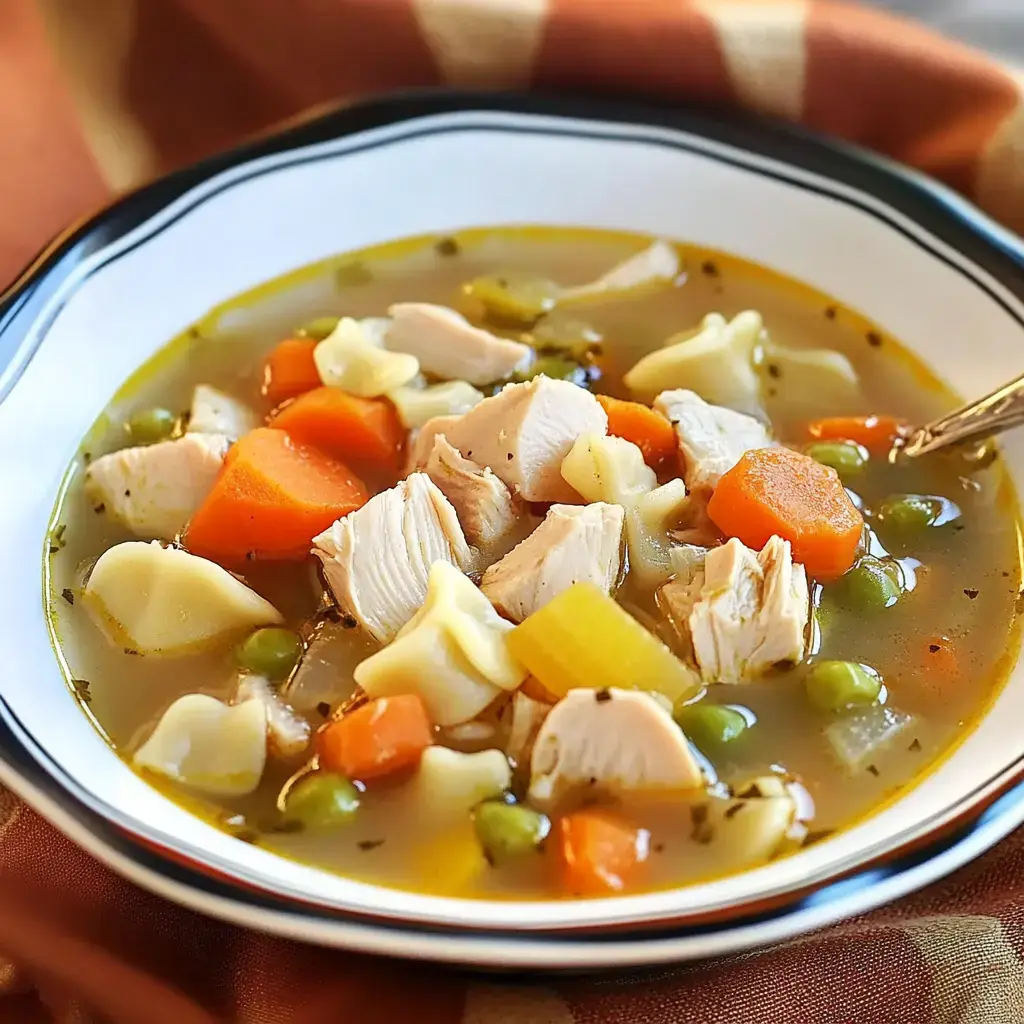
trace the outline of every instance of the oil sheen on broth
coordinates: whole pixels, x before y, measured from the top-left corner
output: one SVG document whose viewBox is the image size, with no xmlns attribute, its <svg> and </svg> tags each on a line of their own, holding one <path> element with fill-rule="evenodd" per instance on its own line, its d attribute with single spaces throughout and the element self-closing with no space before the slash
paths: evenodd
<svg viewBox="0 0 1024 1024">
<path fill-rule="evenodd" d="M 567 286 L 592 281 L 651 242 L 638 236 L 576 229 L 502 228 L 397 242 L 309 266 L 224 304 L 154 357 L 118 392 L 85 441 L 66 481 L 54 518 L 47 561 L 51 621 L 75 694 L 112 747 L 129 762 L 169 706 L 188 692 L 232 700 L 238 680 L 237 646 L 247 631 L 207 650 L 178 657 L 151 656 L 112 642 L 91 617 L 82 587 L 101 553 L 137 535 L 114 519 L 81 484 L 89 464 L 126 445 L 125 424 L 135 412 L 157 406 L 177 412 L 188 410 L 196 384 L 209 384 L 265 416 L 272 408 L 261 392 L 267 353 L 300 325 L 322 317 L 383 317 L 395 302 L 435 303 L 460 309 L 500 337 L 541 336 L 546 323 L 556 335 L 597 338 L 588 385 L 593 392 L 630 399 L 622 377 L 639 359 L 714 311 L 730 319 L 745 310 L 759 310 L 773 345 L 788 350 L 828 349 L 846 356 L 859 378 L 859 398 L 840 409 L 824 390 L 790 383 L 790 363 L 764 351 L 756 368 L 761 404 L 777 440 L 803 452 L 810 441 L 806 424 L 824 417 L 881 413 L 919 423 L 954 405 L 956 399 L 884 331 L 801 284 L 725 254 L 679 245 L 682 271 L 674 282 L 555 310 L 532 324 L 517 324 L 465 299 L 463 285 L 481 276 L 547 279 Z M 846 577 L 810 585 L 814 608 L 804 663 L 776 668 L 740 685 L 713 683 L 687 696 L 691 706 L 725 705 L 725 718 L 677 716 L 695 744 L 692 754 L 720 802 L 745 781 L 774 777 L 795 785 L 798 813 L 770 855 L 781 855 L 863 818 L 921 775 L 968 730 L 1002 683 L 1018 642 L 1014 610 L 1021 584 L 1016 501 L 999 459 L 954 453 L 894 467 L 878 456 L 843 476 L 869 524 L 859 555 L 879 559 L 855 587 Z M 621 884 L 629 892 L 691 883 L 762 863 L 730 824 L 750 812 L 741 798 L 708 824 L 707 792 L 575 794 L 547 813 L 551 834 L 532 836 L 537 853 L 493 856 L 466 810 L 425 809 L 411 773 L 365 785 L 357 809 L 336 827 L 307 827 L 281 812 L 278 795 L 315 749 L 315 733 L 354 694 L 353 669 L 379 646 L 344 610 L 320 618 L 322 586 L 312 561 L 255 561 L 235 569 L 305 640 L 301 692 L 289 691 L 314 732 L 314 746 L 293 758 L 268 757 L 260 783 L 251 793 L 221 798 L 144 770 L 144 777 L 191 811 L 246 841 L 347 876 L 418 891 L 469 897 L 554 898 L 577 895 L 562 869 L 568 839 L 560 816 L 594 805 L 642 836 L 641 867 Z M 910 721 L 854 771 L 839 758 L 825 731 L 837 721 L 885 705 Z M 885 683 L 874 701 L 830 711 L 810 699 L 809 674 L 824 660 L 868 665 Z M 615 594 L 622 607 L 686 657 L 651 586 L 629 573 Z M 936 524 L 889 530 L 877 515 L 887 498 L 906 494 L 944 497 Z M 499 747 L 508 697 L 480 715 L 484 729 L 436 729 L 434 742 L 467 752 Z M 397 483 L 400 470 L 351 460 L 371 495 Z M 529 774 L 519 769 L 511 787 L 523 808 Z M 678 476 L 678 468 L 659 467 L 660 484 Z M 725 741 L 715 728 L 743 730 Z M 531 696 L 544 691 L 529 679 Z"/>
</svg>

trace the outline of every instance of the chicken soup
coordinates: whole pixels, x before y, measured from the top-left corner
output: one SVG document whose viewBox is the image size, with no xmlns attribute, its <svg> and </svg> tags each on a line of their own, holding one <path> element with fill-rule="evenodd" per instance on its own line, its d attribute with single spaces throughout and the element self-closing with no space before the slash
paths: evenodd
<svg viewBox="0 0 1024 1024">
<path fill-rule="evenodd" d="M 83 443 L 54 514 L 46 560 L 51 622 L 78 701 L 121 758 L 169 797 L 241 841 L 352 878 L 429 893 L 470 897 L 570 898 L 686 885 L 767 863 L 853 823 L 911 784 L 964 735 L 1001 685 L 1017 647 L 1016 607 L 1021 584 L 1016 499 L 994 449 L 957 450 L 912 461 L 888 458 L 903 430 L 957 404 L 953 396 L 879 327 L 804 286 L 728 255 L 622 233 L 499 227 L 397 242 L 310 266 L 228 302 L 172 342 L 123 386 Z"/>
</svg>

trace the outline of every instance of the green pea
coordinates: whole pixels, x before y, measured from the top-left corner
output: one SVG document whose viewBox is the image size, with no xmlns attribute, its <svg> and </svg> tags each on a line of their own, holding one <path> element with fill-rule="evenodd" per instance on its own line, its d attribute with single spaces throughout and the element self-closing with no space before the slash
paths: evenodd
<svg viewBox="0 0 1024 1024">
<path fill-rule="evenodd" d="M 495 800 L 482 803 L 474 810 L 474 824 L 476 835 L 487 858 L 493 863 L 513 858 L 536 849 L 550 831 L 550 821 L 546 816 L 523 805 L 509 804 Z"/>
<path fill-rule="evenodd" d="M 575 361 L 561 356 L 548 355 L 538 357 L 527 370 L 516 374 L 514 379 L 518 382 L 529 380 L 542 374 L 552 379 L 569 381 L 585 388 L 588 383 L 588 374 L 586 368 Z"/>
<path fill-rule="evenodd" d="M 685 705 L 676 709 L 674 716 L 677 723 L 688 737 L 702 750 L 729 743 L 737 739 L 748 727 L 747 721 L 743 714 L 729 706 L 700 703 L 692 705 Z"/>
<path fill-rule="evenodd" d="M 546 279 L 523 275 L 485 275 L 474 279 L 464 286 L 465 293 L 483 304 L 488 314 L 502 320 L 520 324 L 531 324 L 555 306 L 559 292 L 558 286 Z"/>
<path fill-rule="evenodd" d="M 895 605 L 901 595 L 899 568 L 895 564 L 883 562 L 876 558 L 868 556 L 860 560 L 843 578 L 845 592 L 851 604 L 859 611 L 872 612 Z"/>
<path fill-rule="evenodd" d="M 133 443 L 140 445 L 148 445 L 162 441 L 170 437 L 176 427 L 177 421 L 176 415 L 165 408 L 157 407 L 140 411 L 130 417 L 127 426 L 130 437 Z"/>
<path fill-rule="evenodd" d="M 284 816 L 285 820 L 300 823 L 307 828 L 330 828 L 350 823 L 360 803 L 360 793 L 350 780 L 339 774 L 318 772 L 302 779 L 291 788 L 286 797 Z"/>
<path fill-rule="evenodd" d="M 806 676 L 805 685 L 808 698 L 815 707 L 823 711 L 839 711 L 851 706 L 869 705 L 877 701 L 881 692 L 882 682 L 877 673 L 868 666 L 848 661 L 822 661 L 813 665 Z"/>
<path fill-rule="evenodd" d="M 332 334 L 337 327 L 339 322 L 339 317 L 325 316 L 314 319 L 301 327 L 297 333 L 302 336 L 318 341 L 320 341 Z"/>
<path fill-rule="evenodd" d="M 866 449 L 860 445 L 852 442 L 835 442 L 823 441 L 808 445 L 804 450 L 806 455 L 819 463 L 833 468 L 844 480 L 859 473 L 867 463 L 869 457 Z"/>
<path fill-rule="evenodd" d="M 287 677 L 297 662 L 302 652 L 302 641 L 294 632 L 280 627 L 268 627 L 256 630 L 239 646 L 236 653 L 237 661 L 243 668 L 272 680 L 279 680 Z"/>
<path fill-rule="evenodd" d="M 915 494 L 909 494 L 898 496 L 892 496 L 883 501 L 878 511 L 878 517 L 883 526 L 894 528 L 898 533 L 909 534 L 918 532 L 936 524 L 945 510 L 944 503 L 941 499 L 931 496 Z"/>
</svg>

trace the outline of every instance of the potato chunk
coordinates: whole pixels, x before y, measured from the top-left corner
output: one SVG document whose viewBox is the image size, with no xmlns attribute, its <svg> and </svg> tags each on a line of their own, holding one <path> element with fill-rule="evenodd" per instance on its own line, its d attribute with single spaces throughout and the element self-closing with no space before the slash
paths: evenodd
<svg viewBox="0 0 1024 1024">
<path fill-rule="evenodd" d="M 181 655 L 238 635 L 256 627 L 282 623 L 281 614 L 268 602 L 217 564 L 179 549 L 163 547 L 159 544 L 134 541 L 119 544 L 105 552 L 95 565 L 84 592 L 86 601 L 114 641 L 142 654 Z"/>
</svg>

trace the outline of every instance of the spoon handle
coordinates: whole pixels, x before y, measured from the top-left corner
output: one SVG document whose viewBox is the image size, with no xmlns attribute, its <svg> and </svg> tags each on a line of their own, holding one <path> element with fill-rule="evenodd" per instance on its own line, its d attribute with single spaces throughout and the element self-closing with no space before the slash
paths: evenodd
<svg viewBox="0 0 1024 1024">
<path fill-rule="evenodd" d="M 904 440 L 899 449 L 899 455 L 914 457 L 960 442 L 983 439 L 1024 423 L 1024 374 L 984 397 L 968 404 L 914 431 Z"/>
</svg>

